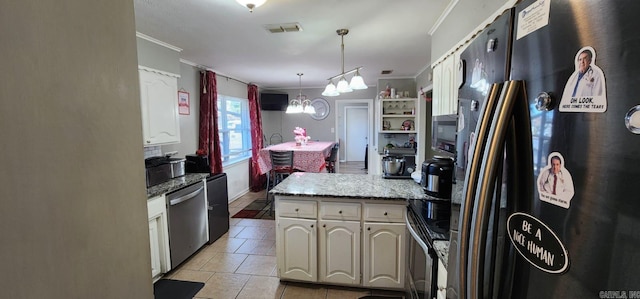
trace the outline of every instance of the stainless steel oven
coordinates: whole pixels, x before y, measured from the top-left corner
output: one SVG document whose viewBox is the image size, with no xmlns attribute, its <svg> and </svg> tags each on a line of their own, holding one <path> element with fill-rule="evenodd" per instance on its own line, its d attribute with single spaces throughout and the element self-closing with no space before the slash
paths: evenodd
<svg viewBox="0 0 640 299">
<path fill-rule="evenodd" d="M 437 256 L 428 235 L 426 224 L 418 213 L 409 205 L 408 210 L 407 223 L 407 227 L 410 233 L 408 263 L 406 277 L 407 284 L 406 289 L 408 293 L 406 297 L 414 299 L 428 299 L 435 298 L 437 289 L 436 279 L 437 275 Z"/>
</svg>

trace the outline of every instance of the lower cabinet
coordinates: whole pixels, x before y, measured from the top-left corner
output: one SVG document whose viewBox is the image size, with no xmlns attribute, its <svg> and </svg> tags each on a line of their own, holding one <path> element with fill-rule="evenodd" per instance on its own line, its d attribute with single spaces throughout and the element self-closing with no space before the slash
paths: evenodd
<svg viewBox="0 0 640 299">
<path fill-rule="evenodd" d="M 326 199 L 301 198 L 276 196 L 276 221 L 277 229 L 276 238 L 278 274 L 281 279 L 365 287 L 404 289 L 406 228 L 405 224 L 406 208 L 404 201 L 399 200 L 397 204 L 377 204 L 364 200 Z"/>
<path fill-rule="evenodd" d="M 360 222 L 350 221 L 322 220 L 320 223 L 320 242 L 319 246 L 320 254 L 319 258 L 320 270 L 320 281 L 334 283 L 356 285 L 360 285 Z"/>
<path fill-rule="evenodd" d="M 404 287 L 406 248 L 406 225 L 403 223 L 364 223 L 364 242 L 363 246 L 364 250 L 363 257 L 364 262 L 363 273 L 363 285 L 369 287 L 398 288 Z"/>
<path fill-rule="evenodd" d="M 282 278 L 313 282 L 317 281 L 317 233 L 316 220 L 286 218 L 282 218 L 278 220 L 277 235 L 277 240 L 278 248 L 277 259 L 279 275 Z"/>
<path fill-rule="evenodd" d="M 171 268 L 169 247 L 168 226 L 165 196 L 161 195 L 148 200 L 147 202 L 148 208 L 148 216 L 150 243 L 151 267 L 151 275 L 154 281 L 154 282 L 161 278 L 162 274 L 168 272 Z"/>
</svg>

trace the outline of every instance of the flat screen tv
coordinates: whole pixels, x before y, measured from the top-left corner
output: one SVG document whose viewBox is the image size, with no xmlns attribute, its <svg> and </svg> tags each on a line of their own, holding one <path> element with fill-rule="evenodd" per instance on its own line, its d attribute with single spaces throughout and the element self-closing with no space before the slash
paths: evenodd
<svg viewBox="0 0 640 299">
<path fill-rule="evenodd" d="M 287 107 L 288 103 L 288 94 L 280 93 L 261 93 L 260 96 L 261 110 L 281 111 L 285 111 Z"/>
</svg>

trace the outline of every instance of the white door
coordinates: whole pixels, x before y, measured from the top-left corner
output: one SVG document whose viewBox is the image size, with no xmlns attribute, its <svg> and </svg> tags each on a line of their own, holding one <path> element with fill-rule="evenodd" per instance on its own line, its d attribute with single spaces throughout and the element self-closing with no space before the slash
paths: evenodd
<svg viewBox="0 0 640 299">
<path fill-rule="evenodd" d="M 345 161 L 365 161 L 365 151 L 367 146 L 368 140 L 367 140 L 369 128 L 368 127 L 369 122 L 368 117 L 368 108 L 359 106 L 346 106 L 345 111 Z"/>
</svg>

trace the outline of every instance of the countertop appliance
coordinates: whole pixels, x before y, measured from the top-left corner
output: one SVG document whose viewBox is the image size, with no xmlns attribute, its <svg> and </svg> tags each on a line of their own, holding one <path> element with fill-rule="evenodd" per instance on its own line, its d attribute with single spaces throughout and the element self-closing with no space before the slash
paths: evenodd
<svg viewBox="0 0 640 299">
<path fill-rule="evenodd" d="M 385 149 L 385 154 L 382 158 L 382 173 L 383 178 L 394 179 L 411 179 L 411 174 L 416 170 L 415 153 L 415 149 L 409 148 L 395 148 L 393 149 Z"/>
<path fill-rule="evenodd" d="M 434 156 L 433 158 L 423 162 L 421 169 L 422 173 L 420 183 L 427 194 L 435 197 L 447 199 L 451 199 L 452 186 L 454 179 L 454 162 L 451 158 L 443 156 Z"/>
<path fill-rule="evenodd" d="M 147 188 L 167 181 L 173 178 L 184 176 L 185 172 L 185 158 L 172 158 L 168 156 L 158 156 L 145 159 L 146 185 Z"/>
<path fill-rule="evenodd" d="M 167 206 L 171 267 L 173 269 L 192 255 L 208 241 L 207 210 L 205 187 L 203 182 L 198 182 L 177 190 L 166 195 Z"/>
<path fill-rule="evenodd" d="M 228 194 L 227 177 L 226 173 L 222 173 L 218 174 L 214 174 L 207 178 L 208 225 L 209 229 L 209 239 L 208 243 L 211 244 L 217 240 L 229 230 L 229 217 L 230 215 L 228 205 Z"/>
<path fill-rule="evenodd" d="M 632 53 L 640 53 L 640 41 L 637 37 L 639 2 L 632 0 L 608 1 L 581 1 L 563 0 L 543 1 L 523 0 L 481 31 L 461 54 L 466 70 L 465 82 L 459 92 L 460 116 L 478 123 L 465 125 L 469 130 L 465 136 L 458 135 L 457 143 L 468 142 L 467 163 L 457 165 L 465 170 L 463 198 L 460 212 L 459 233 L 455 243 L 460 248 L 450 248 L 446 298 L 552 298 L 627 297 L 629 290 L 637 290 L 640 264 L 636 251 L 640 246 L 640 220 L 637 184 L 640 180 L 640 155 L 636 152 L 640 147 L 640 107 L 636 96 L 639 83 L 634 74 L 640 67 L 640 58 Z M 553 183 L 552 172 L 563 176 L 555 193 L 550 187 Z M 581 93 L 589 88 L 595 89 L 591 95 Z M 475 101 L 480 108 L 473 112 Z"/>
<path fill-rule="evenodd" d="M 210 173 L 210 166 L 208 156 L 197 155 L 193 154 L 194 155 L 185 155 L 185 171 L 188 173 Z"/>
</svg>

